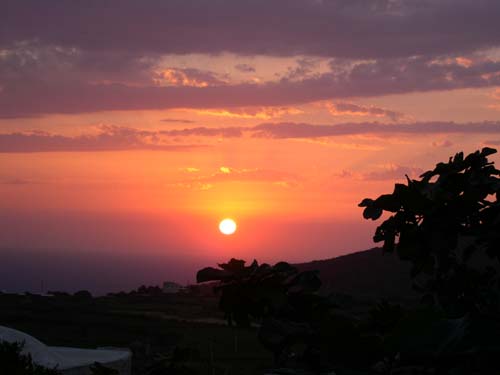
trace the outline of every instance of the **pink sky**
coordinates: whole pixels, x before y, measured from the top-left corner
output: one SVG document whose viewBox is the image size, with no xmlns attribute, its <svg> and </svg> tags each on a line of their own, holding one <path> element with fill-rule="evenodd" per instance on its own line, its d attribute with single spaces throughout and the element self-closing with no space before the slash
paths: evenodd
<svg viewBox="0 0 500 375">
<path fill-rule="evenodd" d="M 358 201 L 391 191 L 393 184 L 418 175 L 459 151 L 470 152 L 487 145 L 493 147 L 500 144 L 500 10 L 499 1 L 402 1 L 282 0 L 234 1 L 110 1 L 106 8 L 97 1 L 75 2 L 6 0 L 0 10 L 0 134 L 0 251 L 10 256 L 10 278 L 0 279 L 0 289 L 36 289 L 40 279 L 49 277 L 59 289 L 92 288 L 99 291 L 135 287 L 137 283 L 158 283 L 165 279 L 193 280 L 195 269 L 236 256 L 244 259 L 303 261 L 328 258 L 374 246 L 371 239 L 376 224 L 363 221 Z M 76 271 L 58 279 L 48 267 L 37 267 L 37 255 L 57 265 L 72 263 Z M 229 215 L 239 223 L 238 232 L 229 238 L 218 233 L 218 222 Z M 116 265 L 112 282 L 102 275 L 102 268 L 111 268 Z M 16 270 L 29 270 L 30 277 L 16 278 Z M 100 255 L 105 265 L 94 263 Z"/>
</svg>

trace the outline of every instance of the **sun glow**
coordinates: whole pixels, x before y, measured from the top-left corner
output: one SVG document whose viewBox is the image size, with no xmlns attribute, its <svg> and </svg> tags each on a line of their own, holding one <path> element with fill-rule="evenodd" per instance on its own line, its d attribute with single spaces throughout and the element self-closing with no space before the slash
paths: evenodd
<svg viewBox="0 0 500 375">
<path fill-rule="evenodd" d="M 219 229 L 221 233 L 225 235 L 229 235 L 233 234 L 236 230 L 237 229 L 237 225 L 235 221 L 229 218 L 226 218 L 219 223 Z"/>
</svg>

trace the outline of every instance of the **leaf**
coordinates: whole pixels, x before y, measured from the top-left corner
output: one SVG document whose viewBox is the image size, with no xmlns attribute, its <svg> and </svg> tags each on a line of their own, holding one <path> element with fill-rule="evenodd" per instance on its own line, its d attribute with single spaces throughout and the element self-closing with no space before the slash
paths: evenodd
<svg viewBox="0 0 500 375">
<path fill-rule="evenodd" d="M 197 283 L 200 283 L 210 281 L 220 281 L 225 280 L 232 275 L 231 274 L 231 273 L 225 270 L 222 270 L 211 267 L 207 267 L 197 272 Z"/>
<path fill-rule="evenodd" d="M 377 207 L 372 206 L 368 206 L 364 209 L 363 213 L 363 217 L 366 219 L 368 219 L 377 220 L 382 215 L 383 211 L 382 209 Z"/>
<path fill-rule="evenodd" d="M 484 147 L 481 151 L 481 155 L 485 157 L 489 156 L 490 155 L 494 154 L 498 151 L 496 149 L 487 147 Z"/>
<path fill-rule="evenodd" d="M 381 209 L 386 211 L 393 212 L 397 212 L 401 207 L 401 203 L 399 199 L 397 199 L 397 197 L 392 194 L 385 194 L 377 198 L 374 204 Z"/>
<path fill-rule="evenodd" d="M 358 207 L 366 207 L 372 205 L 374 201 L 372 199 L 366 198 L 362 200 L 358 205 Z"/>
<path fill-rule="evenodd" d="M 245 262 L 246 261 L 233 258 L 227 263 L 225 263 L 219 264 L 219 267 L 225 270 L 235 272 L 240 272 L 244 270 L 245 268 Z"/>
</svg>

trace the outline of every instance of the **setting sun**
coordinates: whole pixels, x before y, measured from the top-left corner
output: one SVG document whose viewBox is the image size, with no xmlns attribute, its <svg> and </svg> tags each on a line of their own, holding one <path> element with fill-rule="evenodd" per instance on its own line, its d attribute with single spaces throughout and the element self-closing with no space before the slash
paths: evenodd
<svg viewBox="0 0 500 375">
<path fill-rule="evenodd" d="M 226 218 L 219 223 L 219 228 L 220 232 L 226 235 L 230 235 L 234 233 L 237 229 L 237 225 L 235 221 L 229 218 Z"/>
</svg>

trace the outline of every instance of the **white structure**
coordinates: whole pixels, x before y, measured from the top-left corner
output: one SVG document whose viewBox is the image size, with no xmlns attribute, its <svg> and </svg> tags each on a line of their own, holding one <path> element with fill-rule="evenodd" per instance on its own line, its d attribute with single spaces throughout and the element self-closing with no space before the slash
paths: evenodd
<svg viewBox="0 0 500 375">
<path fill-rule="evenodd" d="M 172 293 L 177 293 L 183 289 L 183 288 L 181 285 L 174 282 L 168 281 L 167 281 L 163 283 L 163 289 L 162 287 L 163 293 L 171 294 Z"/>
<path fill-rule="evenodd" d="M 0 341 L 15 342 L 24 343 L 23 354 L 30 354 L 34 363 L 46 367 L 51 368 L 55 367 L 65 375 L 91 375 L 90 366 L 97 362 L 105 366 L 118 370 L 120 375 L 130 375 L 131 371 L 131 352 L 127 349 L 108 348 L 90 349 L 84 349 L 65 347 L 49 347 L 33 337 L 22 332 L 6 327 L 0 326 Z"/>
</svg>

